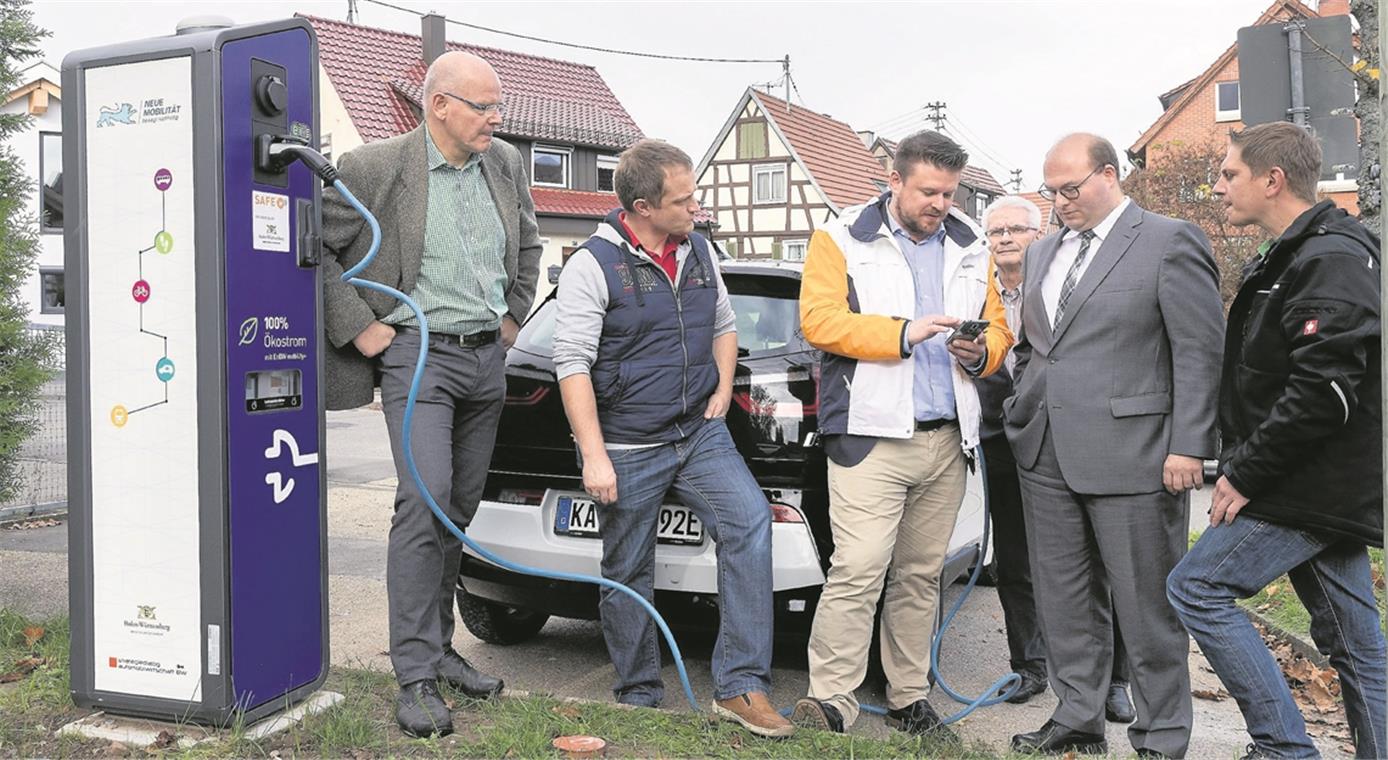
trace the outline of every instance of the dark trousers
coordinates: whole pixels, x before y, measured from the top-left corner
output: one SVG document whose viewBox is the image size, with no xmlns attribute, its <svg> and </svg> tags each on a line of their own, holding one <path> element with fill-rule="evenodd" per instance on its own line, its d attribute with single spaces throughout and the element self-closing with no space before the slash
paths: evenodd
<svg viewBox="0 0 1388 760">
<path fill-rule="evenodd" d="M 382 400 L 399 482 L 388 542 L 387 583 L 391 661 L 400 685 L 437 677 L 437 663 L 453 638 L 455 589 L 461 557 L 461 542 L 434 517 L 408 470 L 402 445 L 404 409 L 419 346 L 418 334 L 400 333 L 382 355 Z M 411 439 L 415 463 L 433 499 L 461 529 L 466 527 L 477 510 L 489 466 L 505 392 L 505 351 L 496 343 L 471 349 L 433 338 L 413 417 Z"/>
<path fill-rule="evenodd" d="M 1042 678 L 1047 676 L 1045 643 L 1038 623 L 1027 542 L 1026 527 L 1016 463 L 1005 437 L 998 435 L 982 442 L 987 468 L 988 490 L 998 594 L 1004 617 L 1011 668 L 1016 673 L 1029 672 Z M 1127 655 L 1117 621 L 1113 619 L 1113 658 L 1111 683 L 1123 685 L 1128 684 Z"/>
</svg>

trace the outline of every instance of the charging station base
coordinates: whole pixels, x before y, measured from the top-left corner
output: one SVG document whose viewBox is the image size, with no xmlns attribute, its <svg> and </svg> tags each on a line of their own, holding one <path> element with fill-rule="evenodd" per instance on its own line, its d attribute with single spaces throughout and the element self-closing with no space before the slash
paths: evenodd
<svg viewBox="0 0 1388 760">
<path fill-rule="evenodd" d="M 62 726 L 58 731 L 59 735 L 73 735 L 92 740 L 101 740 L 119 743 L 131 749 L 154 747 L 162 742 L 170 748 L 184 749 L 217 741 L 224 737 L 231 729 L 113 715 L 100 711 Z M 287 710 L 269 715 L 247 727 L 237 735 L 242 738 L 256 742 L 287 730 L 310 716 L 323 712 L 343 701 L 344 695 L 331 691 L 318 691 Z"/>
</svg>

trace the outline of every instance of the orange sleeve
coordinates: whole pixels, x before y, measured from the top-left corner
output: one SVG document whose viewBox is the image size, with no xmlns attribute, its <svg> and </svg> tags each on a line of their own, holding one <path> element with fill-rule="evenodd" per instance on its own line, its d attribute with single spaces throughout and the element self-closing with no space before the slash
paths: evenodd
<svg viewBox="0 0 1388 760">
<path fill-rule="evenodd" d="M 799 306 L 802 331 L 807 341 L 816 348 L 838 355 L 861 360 L 902 360 L 901 345 L 905 319 L 883 315 L 860 314 L 850 310 L 848 300 L 848 278 L 845 258 L 839 246 L 827 232 L 820 230 L 812 234 L 803 268 Z"/>
<path fill-rule="evenodd" d="M 1008 352 L 1015 343 L 1015 337 L 1007 325 L 1005 310 L 1000 293 L 993 283 L 995 278 L 994 265 L 990 257 L 987 272 L 986 296 L 983 312 L 980 318 L 989 321 L 989 326 L 985 333 L 985 340 L 987 348 L 987 355 L 985 365 L 979 376 L 984 377 L 991 375 L 1001 367 Z"/>
</svg>

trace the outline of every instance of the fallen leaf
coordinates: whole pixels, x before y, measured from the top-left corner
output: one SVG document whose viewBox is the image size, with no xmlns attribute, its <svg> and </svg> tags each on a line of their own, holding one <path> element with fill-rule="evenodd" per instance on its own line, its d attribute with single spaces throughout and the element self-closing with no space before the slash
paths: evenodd
<svg viewBox="0 0 1388 760">
<path fill-rule="evenodd" d="M 1315 679 L 1307 683 L 1305 690 L 1315 708 L 1321 712 L 1328 712 L 1336 710 L 1336 701 L 1327 688 L 1320 682 Z"/>
<path fill-rule="evenodd" d="M 1264 612 L 1271 608 L 1271 603 L 1264 603 L 1256 607 L 1256 611 L 1260 612 Z"/>
<path fill-rule="evenodd" d="M 1317 674 L 1317 668 L 1307 660 L 1303 658 L 1297 658 L 1283 669 L 1286 675 L 1300 682 L 1308 682 L 1314 679 Z"/>
<path fill-rule="evenodd" d="M 14 663 L 14 669 L 7 673 L 0 674 L 0 684 L 11 683 L 17 682 L 23 679 L 37 668 L 47 662 L 42 658 L 32 657 L 28 657 L 19 660 Z"/>
<path fill-rule="evenodd" d="M 278 750 L 274 750 L 269 753 L 268 757 L 272 760 L 278 760 L 281 758 L 281 754 Z"/>
<path fill-rule="evenodd" d="M 1193 697 L 1200 699 L 1211 701 L 1222 701 L 1230 696 L 1224 689 L 1210 690 L 1200 690 L 1198 689 L 1191 692 Z"/>
<path fill-rule="evenodd" d="M 156 749 L 165 749 L 173 747 L 176 743 L 176 735 L 167 730 L 160 731 L 155 740 L 149 747 Z"/>
<path fill-rule="evenodd" d="M 579 709 L 573 705 L 564 704 L 562 705 L 557 705 L 552 708 L 552 712 L 562 717 L 570 719 L 577 719 L 581 714 Z"/>
<path fill-rule="evenodd" d="M 128 754 L 129 748 L 123 743 L 113 741 L 105 748 L 102 754 L 109 757 L 123 757 Z"/>
<path fill-rule="evenodd" d="M 1074 751 L 1064 753 L 1062 756 L 1062 760 L 1077 760 L 1078 756 Z"/>
<path fill-rule="evenodd" d="M 739 750 L 742 748 L 743 744 L 742 738 L 740 733 L 734 733 L 729 740 L 730 747 L 735 750 Z"/>
<path fill-rule="evenodd" d="M 1278 594 L 1283 588 L 1279 585 L 1275 583 L 1266 587 L 1265 593 L 1268 597 L 1272 597 Z"/>
<path fill-rule="evenodd" d="M 45 629 L 40 626 L 31 626 L 23 629 L 23 633 L 26 647 L 31 648 L 45 635 Z"/>
</svg>

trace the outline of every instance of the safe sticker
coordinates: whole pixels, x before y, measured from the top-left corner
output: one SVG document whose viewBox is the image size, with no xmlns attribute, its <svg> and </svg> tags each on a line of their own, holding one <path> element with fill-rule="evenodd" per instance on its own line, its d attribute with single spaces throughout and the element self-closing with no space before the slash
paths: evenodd
<svg viewBox="0 0 1388 760">
<path fill-rule="evenodd" d="M 286 253 L 290 251 L 289 237 L 290 233 L 289 212 L 290 203 L 288 195 L 252 191 L 253 248 L 259 250 Z"/>
</svg>

